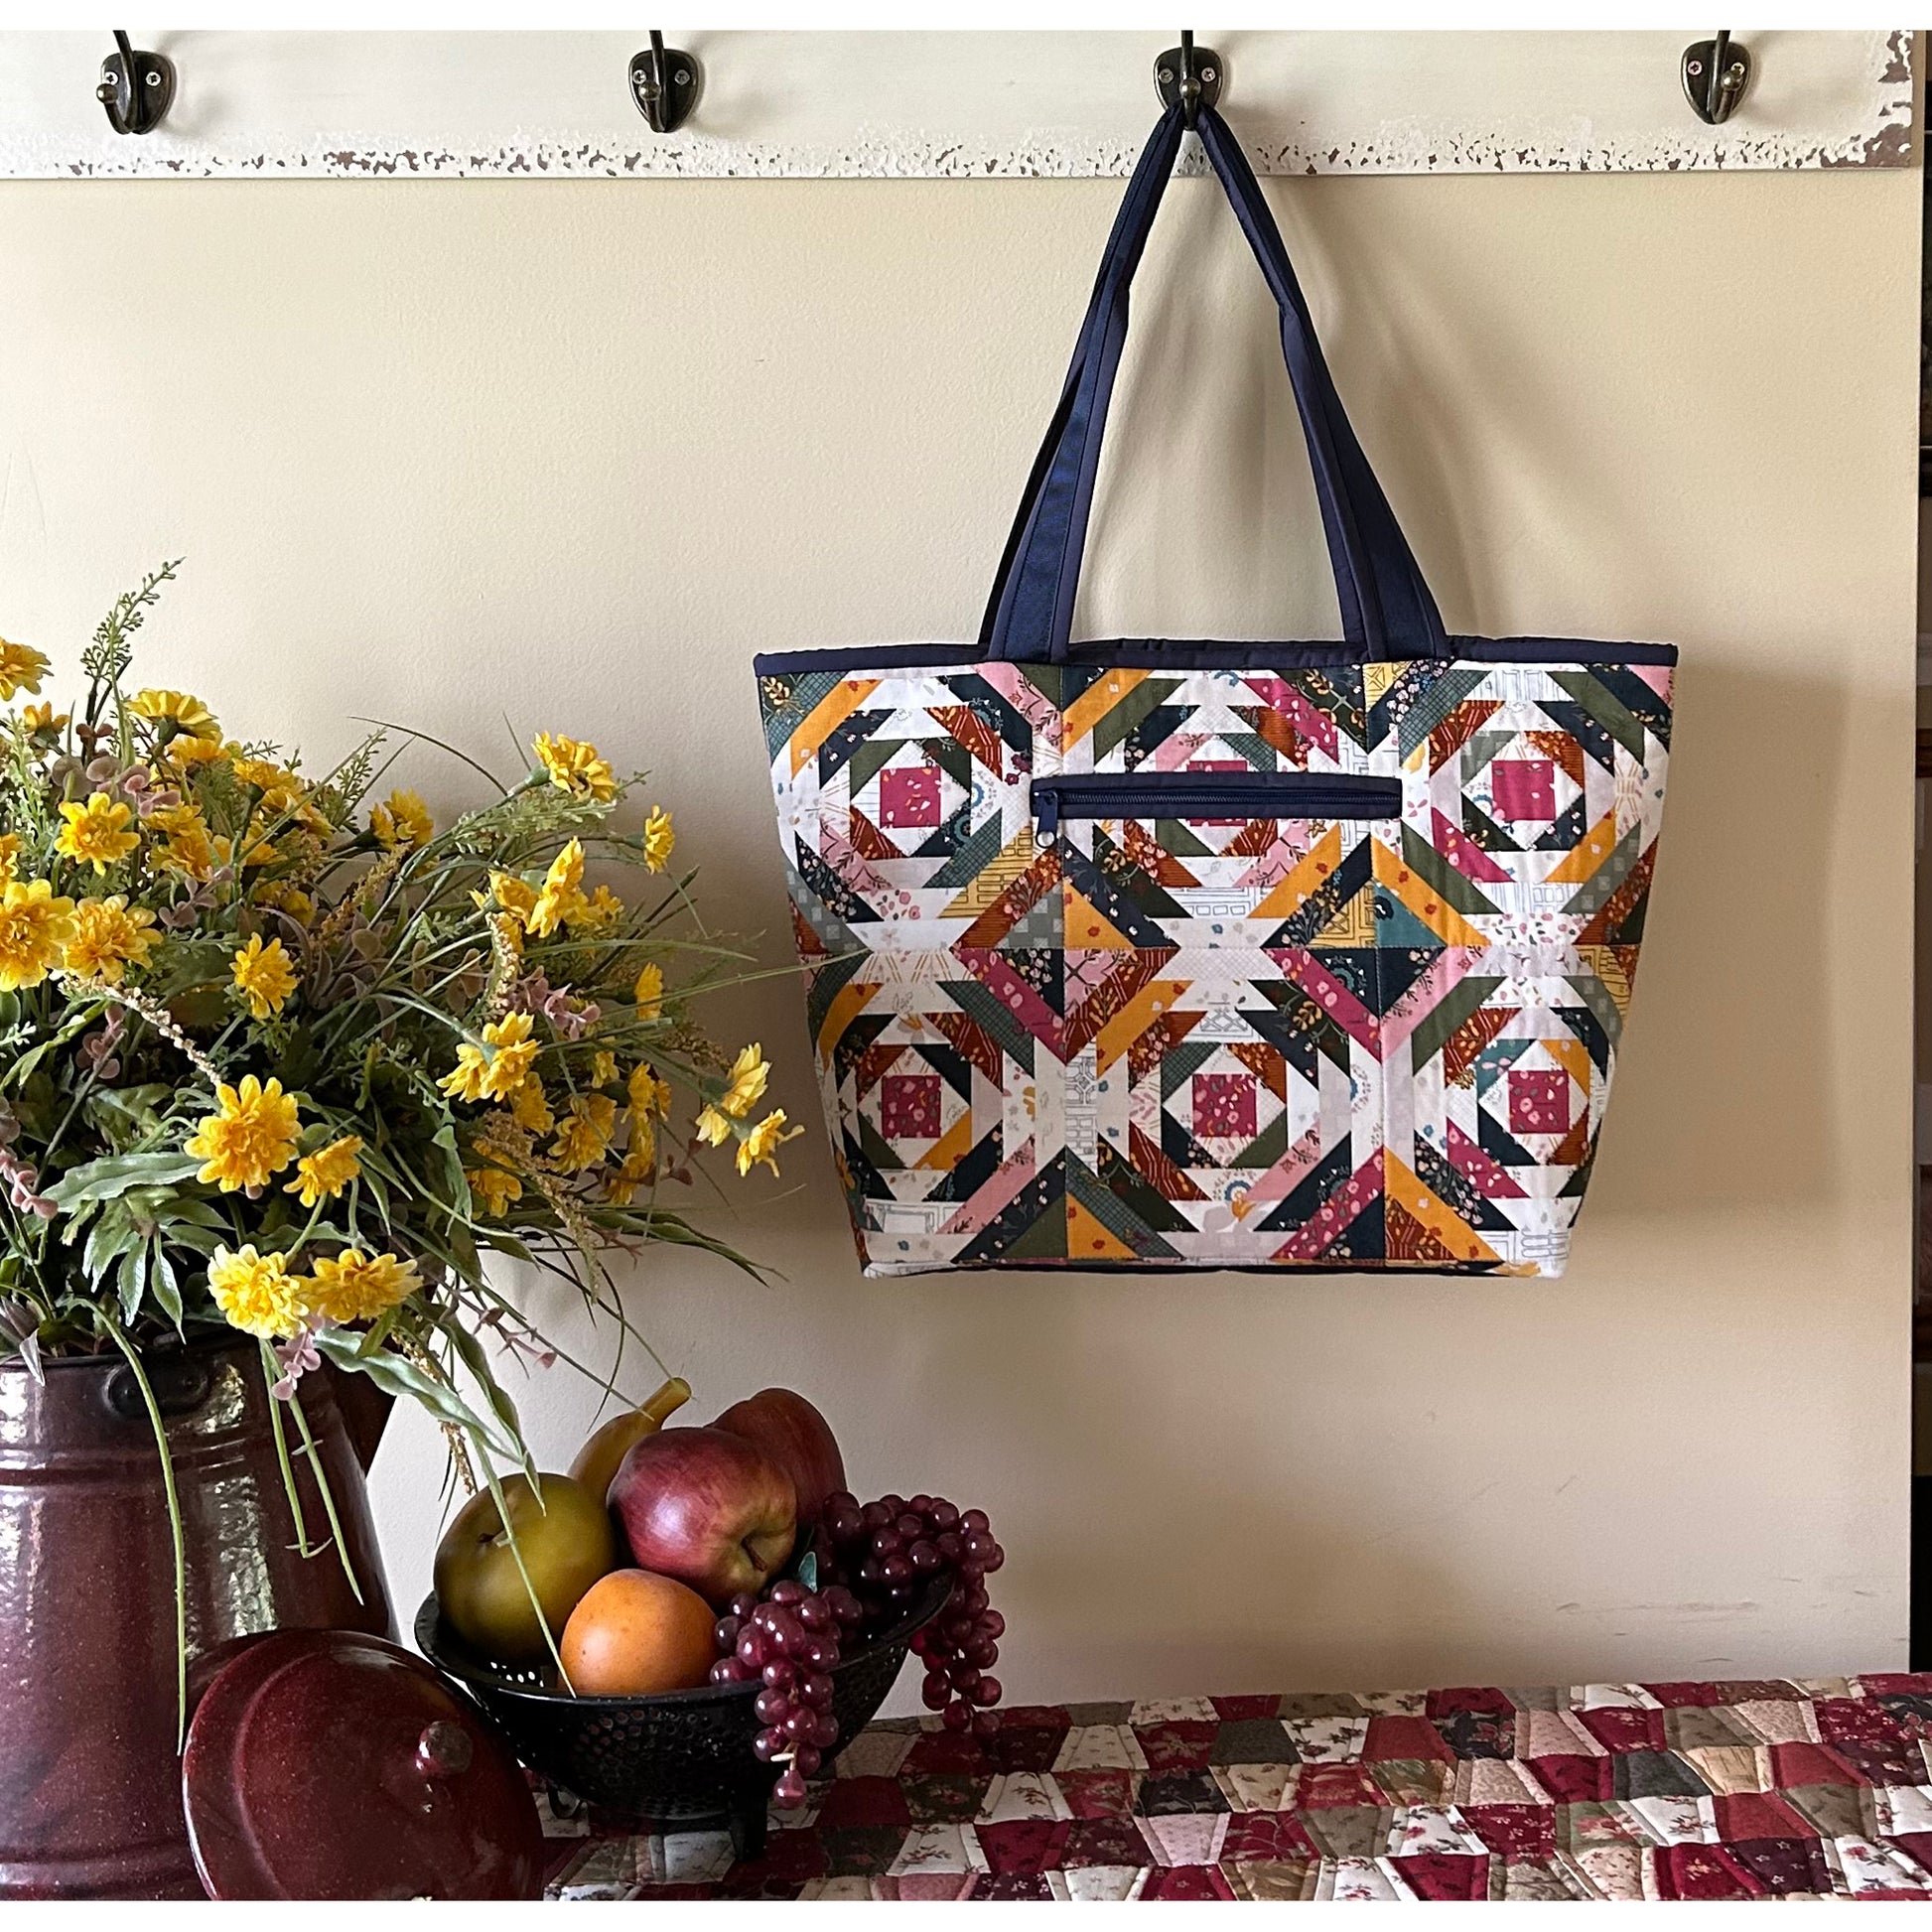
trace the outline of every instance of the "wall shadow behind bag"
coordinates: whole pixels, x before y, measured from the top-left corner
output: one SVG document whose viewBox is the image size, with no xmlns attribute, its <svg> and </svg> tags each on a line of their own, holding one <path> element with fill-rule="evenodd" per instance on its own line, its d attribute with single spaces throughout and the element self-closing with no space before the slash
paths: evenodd
<svg viewBox="0 0 1932 1932">
<path fill-rule="evenodd" d="M 759 655 L 756 670 L 825 1113 L 867 1274 L 1020 1267 L 1384 1270 L 1560 1277 L 1604 1115 L 1636 966 L 1665 791 L 1674 646 L 1450 635 L 1341 407 L 1279 232 L 1226 122 L 1203 107 L 1197 130 L 1276 301 L 1342 614 L 1340 642 L 1068 640 L 1107 408 L 1127 330 L 1129 287 L 1184 134 L 1178 106 L 1157 124 L 1117 216 L 1061 399 L 1030 478 L 977 645 L 909 645 Z"/>
</svg>

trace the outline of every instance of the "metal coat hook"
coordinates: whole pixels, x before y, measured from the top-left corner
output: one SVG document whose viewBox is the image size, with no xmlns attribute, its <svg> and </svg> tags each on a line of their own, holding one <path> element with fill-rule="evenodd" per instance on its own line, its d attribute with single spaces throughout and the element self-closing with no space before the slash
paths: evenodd
<svg viewBox="0 0 1932 1932">
<path fill-rule="evenodd" d="M 686 119 L 695 103 L 702 83 L 702 70 L 696 59 L 683 50 L 664 48 L 661 32 L 651 30 L 649 48 L 632 57 L 629 67 L 629 86 L 636 106 L 654 132 L 667 133 L 675 130 Z"/>
<path fill-rule="evenodd" d="M 1685 49 L 1682 64 L 1683 87 L 1694 110 L 1705 123 L 1721 124 L 1730 116 L 1749 82 L 1751 69 L 1748 50 L 1741 44 L 1732 44 L 1728 31 L 1720 30 L 1713 40 L 1699 42 Z"/>
<path fill-rule="evenodd" d="M 1190 130 L 1196 127 L 1200 105 L 1215 106 L 1220 96 L 1225 69 L 1221 57 L 1212 48 L 1195 48 L 1191 30 L 1183 30 L 1179 47 L 1161 53 L 1155 67 L 1158 94 L 1165 106 L 1181 103 L 1185 124 Z"/>
<path fill-rule="evenodd" d="M 133 49 L 124 30 L 113 30 L 118 53 L 103 62 L 96 93 L 116 134 L 145 135 L 161 123 L 173 102 L 176 80 L 174 66 L 165 56 Z"/>
</svg>

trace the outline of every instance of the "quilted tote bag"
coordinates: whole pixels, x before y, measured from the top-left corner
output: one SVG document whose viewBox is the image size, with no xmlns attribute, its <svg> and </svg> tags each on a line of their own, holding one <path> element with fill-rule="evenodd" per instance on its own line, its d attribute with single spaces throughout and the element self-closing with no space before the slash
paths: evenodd
<svg viewBox="0 0 1932 1932">
<path fill-rule="evenodd" d="M 1450 635 L 1342 408 L 1277 227 L 1226 123 L 1203 107 L 1197 130 L 1274 296 L 1339 596 L 1340 641 L 1248 643 L 1068 638 L 1103 428 L 1127 327 L 1129 285 L 1183 137 L 1178 106 L 1159 122 L 1118 214 L 1064 390 L 1030 480 L 978 642 L 764 654 L 755 663 L 825 1113 L 864 1265 L 873 1276 L 994 1267 L 1385 1270 L 1560 1276 L 1591 1167 L 1633 982 L 1665 792 L 1673 646 Z"/>
</svg>

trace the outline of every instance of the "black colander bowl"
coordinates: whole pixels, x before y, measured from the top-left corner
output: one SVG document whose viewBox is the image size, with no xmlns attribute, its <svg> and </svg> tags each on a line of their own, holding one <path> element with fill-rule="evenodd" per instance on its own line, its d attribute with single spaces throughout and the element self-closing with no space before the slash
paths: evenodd
<svg viewBox="0 0 1932 1932">
<path fill-rule="evenodd" d="M 559 1688 L 552 1667 L 509 1670 L 484 1660 L 467 1648 L 443 1619 L 433 1593 L 418 1610 L 413 1633 L 422 1655 L 471 1694 L 498 1724 L 526 1767 L 602 1811 L 626 1819 L 689 1830 L 728 1825 L 741 1851 L 753 1857 L 762 1842 L 765 1807 L 781 1768 L 759 1761 L 751 1746 L 761 1726 L 753 1708 L 759 1685 L 707 1686 L 649 1696 L 572 1696 Z M 878 1713 L 898 1675 L 914 1634 L 940 1614 L 954 1586 L 951 1575 L 943 1573 L 929 1581 L 897 1623 L 847 1652 L 832 1672 L 839 1740 L 822 1758 L 828 1765 Z"/>
</svg>

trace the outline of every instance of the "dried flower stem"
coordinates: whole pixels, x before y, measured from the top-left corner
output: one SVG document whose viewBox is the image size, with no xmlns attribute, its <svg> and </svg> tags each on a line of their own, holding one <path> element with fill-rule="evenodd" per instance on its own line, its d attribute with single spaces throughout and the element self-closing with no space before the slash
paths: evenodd
<svg viewBox="0 0 1932 1932">
<path fill-rule="evenodd" d="M 56 975 L 62 983 L 136 1012 L 183 1053 L 212 1087 L 220 1083 L 219 1071 L 178 1025 L 164 1006 L 138 991 L 123 985 L 117 985 L 65 968 Z"/>
</svg>

